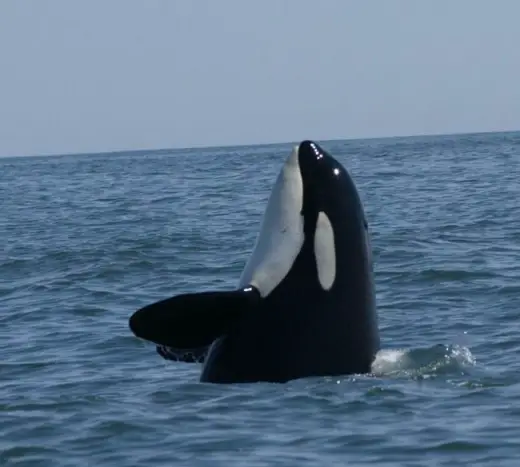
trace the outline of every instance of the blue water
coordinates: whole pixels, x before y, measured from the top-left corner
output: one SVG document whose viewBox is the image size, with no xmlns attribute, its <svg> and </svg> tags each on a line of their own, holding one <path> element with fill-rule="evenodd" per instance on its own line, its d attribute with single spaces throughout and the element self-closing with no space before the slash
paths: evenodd
<svg viewBox="0 0 520 467">
<path fill-rule="evenodd" d="M 322 142 L 351 172 L 362 196 L 372 233 L 382 348 L 371 376 L 303 379 L 286 384 L 214 385 L 198 383 L 200 365 L 162 361 L 151 344 L 137 340 L 128 330 L 127 319 L 136 308 L 180 292 L 234 287 L 254 242 L 270 188 L 291 145 L 0 159 L 0 466 L 268 466 L 359 466 L 517 466 L 520 453 L 520 133 L 509 133 L 355 141 Z"/>
</svg>

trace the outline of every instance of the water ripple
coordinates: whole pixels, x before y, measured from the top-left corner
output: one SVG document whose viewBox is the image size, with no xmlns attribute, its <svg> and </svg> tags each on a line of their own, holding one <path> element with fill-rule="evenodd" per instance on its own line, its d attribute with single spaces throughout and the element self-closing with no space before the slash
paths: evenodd
<svg viewBox="0 0 520 467">
<path fill-rule="evenodd" d="M 148 302 L 183 291 L 234 288 L 252 246 L 271 186 L 290 145 L 0 160 L 0 196 L 2 200 L 0 272 L 0 465 L 54 466 L 289 465 L 477 465 L 481 466 L 516 465 L 520 416 L 519 340 L 520 328 L 520 219 L 518 215 L 520 152 L 520 134 L 451 136 L 323 143 L 351 170 L 367 209 L 374 251 L 377 297 L 383 346 L 370 375 L 335 378 L 311 378 L 282 385 L 266 384 L 222 386 L 199 383 L 200 365 L 167 362 L 157 357 L 154 347 L 132 337 L 127 324 L 129 313 Z"/>
</svg>

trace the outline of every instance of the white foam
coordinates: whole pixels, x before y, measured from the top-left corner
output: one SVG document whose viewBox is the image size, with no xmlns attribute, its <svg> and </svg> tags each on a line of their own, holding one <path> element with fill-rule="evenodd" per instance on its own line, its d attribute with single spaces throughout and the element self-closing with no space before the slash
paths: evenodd
<svg viewBox="0 0 520 467">
<path fill-rule="evenodd" d="M 404 372 L 406 374 L 423 374 L 451 371 L 455 368 L 461 368 L 475 365 L 476 360 L 469 348 L 455 345 L 438 345 L 427 348 L 403 349 L 385 349 L 379 351 L 372 365 L 372 373 L 376 375 L 386 375 Z"/>
<path fill-rule="evenodd" d="M 399 370 L 403 368 L 403 366 L 408 366 L 412 363 L 408 357 L 408 352 L 404 349 L 386 349 L 378 352 L 374 361 L 372 364 L 372 372 L 375 374 L 384 374 Z"/>
</svg>

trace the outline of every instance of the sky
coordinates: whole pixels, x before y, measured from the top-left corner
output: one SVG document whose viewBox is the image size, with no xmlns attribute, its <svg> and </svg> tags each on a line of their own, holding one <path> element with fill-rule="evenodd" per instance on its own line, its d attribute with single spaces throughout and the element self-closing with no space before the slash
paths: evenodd
<svg viewBox="0 0 520 467">
<path fill-rule="evenodd" d="M 516 0 L 195 0 L 0 0 L 0 156 L 34 155 L 285 142 L 309 138 L 318 140 L 511 130 L 520 130 L 520 1 Z"/>
</svg>

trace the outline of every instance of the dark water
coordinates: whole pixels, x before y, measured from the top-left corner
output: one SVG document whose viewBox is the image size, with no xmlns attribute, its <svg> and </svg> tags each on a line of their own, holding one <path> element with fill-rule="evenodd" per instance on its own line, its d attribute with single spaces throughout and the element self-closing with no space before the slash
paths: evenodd
<svg viewBox="0 0 520 467">
<path fill-rule="evenodd" d="M 0 159 L 0 466 L 98 466 L 245 465 L 517 466 L 520 453 L 520 133 L 323 143 L 352 173 L 363 198 L 373 236 L 378 305 L 383 346 L 371 376 L 298 380 L 285 385 L 262 384 L 227 386 L 198 384 L 199 365 L 166 362 L 156 355 L 153 347 L 132 337 L 126 324 L 130 313 L 146 303 L 184 291 L 234 287 L 253 244 L 271 186 L 289 150 L 290 145 L 35 158 Z"/>
</svg>

